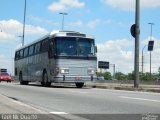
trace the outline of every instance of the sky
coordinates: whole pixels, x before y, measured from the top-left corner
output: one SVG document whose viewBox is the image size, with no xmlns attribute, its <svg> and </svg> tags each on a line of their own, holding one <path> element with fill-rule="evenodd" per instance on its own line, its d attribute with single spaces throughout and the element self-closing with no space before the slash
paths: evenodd
<svg viewBox="0 0 160 120">
<path fill-rule="evenodd" d="M 69 14 L 64 16 L 64 30 L 72 30 L 81 32 L 90 35 L 94 36 L 95 40 L 98 50 L 97 57 L 99 61 L 107 61 L 111 63 L 109 71 L 113 74 L 113 63 L 116 67 L 116 72 L 122 72 L 126 74 L 134 70 L 134 44 L 135 40 L 130 33 L 130 29 L 131 25 L 135 23 L 135 0 L 27 0 L 26 15 L 26 20 L 25 39 L 24 43 L 27 44 L 45 35 L 54 30 L 62 30 L 62 16 L 59 12 L 64 12 Z M 25 0 L 0 0 L 0 68 L 7 68 L 11 74 L 13 73 L 14 65 L 14 57 L 15 51 L 21 44 L 21 39 L 23 27 L 24 3 Z M 160 4 L 160 0 L 140 0 L 140 51 L 139 55 L 140 59 L 139 68 L 141 72 L 142 68 L 142 59 L 141 61 L 142 50 L 144 47 L 144 72 L 149 72 L 150 68 L 150 55 L 147 49 L 148 41 L 151 39 L 155 41 L 154 46 L 152 53 L 152 73 L 157 73 L 160 66 Z M 147 23 L 155 23 L 152 27 L 152 37 L 150 36 L 151 30 L 151 26 Z"/>
</svg>

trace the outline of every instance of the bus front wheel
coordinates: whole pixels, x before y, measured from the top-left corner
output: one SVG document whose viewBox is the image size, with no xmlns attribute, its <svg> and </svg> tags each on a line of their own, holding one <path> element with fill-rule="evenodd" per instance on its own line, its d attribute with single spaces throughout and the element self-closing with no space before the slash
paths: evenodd
<svg viewBox="0 0 160 120">
<path fill-rule="evenodd" d="M 85 83 L 75 83 L 77 88 L 82 88 L 84 84 Z"/>
</svg>

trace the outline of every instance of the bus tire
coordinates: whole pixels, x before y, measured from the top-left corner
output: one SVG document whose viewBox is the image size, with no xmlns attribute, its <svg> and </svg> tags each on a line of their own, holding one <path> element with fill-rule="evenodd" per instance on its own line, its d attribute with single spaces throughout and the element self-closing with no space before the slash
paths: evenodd
<svg viewBox="0 0 160 120">
<path fill-rule="evenodd" d="M 25 85 L 26 84 L 24 80 L 23 82 L 23 76 L 21 71 L 19 75 L 19 80 L 21 85 Z"/>
<path fill-rule="evenodd" d="M 42 86 L 47 87 L 51 86 L 51 82 L 48 81 L 48 75 L 46 71 L 44 71 L 43 74 L 42 79 L 42 83 L 41 81 Z"/>
<path fill-rule="evenodd" d="M 84 84 L 85 83 L 75 83 L 77 88 L 82 88 Z"/>
<path fill-rule="evenodd" d="M 29 83 L 29 81 L 24 81 L 24 85 L 28 85 Z"/>
</svg>

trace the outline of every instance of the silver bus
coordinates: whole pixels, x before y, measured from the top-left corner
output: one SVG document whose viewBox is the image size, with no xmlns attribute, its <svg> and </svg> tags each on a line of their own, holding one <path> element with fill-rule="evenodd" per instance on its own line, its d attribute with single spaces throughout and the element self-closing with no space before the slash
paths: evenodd
<svg viewBox="0 0 160 120">
<path fill-rule="evenodd" d="M 15 51 L 15 78 L 19 79 L 21 85 L 26 85 L 30 82 L 34 82 L 37 81 L 41 82 L 42 86 L 50 86 L 52 82 L 55 83 L 75 83 L 75 84 L 78 88 L 82 88 L 85 82 L 88 81 L 93 81 L 97 80 L 96 72 L 97 68 L 97 62 L 95 41 L 93 37 L 87 35 L 79 32 L 71 31 L 54 31 L 49 34 L 37 40 L 30 44 L 26 45 Z"/>
</svg>

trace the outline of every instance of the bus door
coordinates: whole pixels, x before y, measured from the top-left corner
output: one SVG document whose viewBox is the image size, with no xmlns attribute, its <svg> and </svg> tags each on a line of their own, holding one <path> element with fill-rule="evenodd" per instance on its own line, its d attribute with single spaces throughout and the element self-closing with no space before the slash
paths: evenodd
<svg viewBox="0 0 160 120">
<path fill-rule="evenodd" d="M 54 72 L 54 68 L 56 67 L 56 62 L 55 61 L 57 60 L 54 59 L 55 51 L 55 45 L 53 40 L 50 40 L 48 53 L 49 63 L 49 69 L 52 76 L 53 76 L 55 71 Z"/>
</svg>

